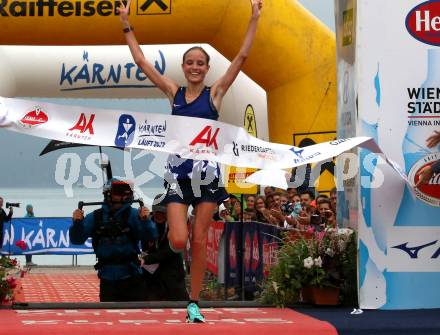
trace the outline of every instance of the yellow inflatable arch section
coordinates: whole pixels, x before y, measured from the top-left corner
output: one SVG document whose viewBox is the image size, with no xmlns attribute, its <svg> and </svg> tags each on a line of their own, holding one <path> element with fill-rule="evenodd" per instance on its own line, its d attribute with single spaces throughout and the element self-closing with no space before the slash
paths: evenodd
<svg viewBox="0 0 440 335">
<path fill-rule="evenodd" d="M 267 91 L 268 101 L 270 139 L 275 142 L 292 144 L 292 134 L 328 131 L 336 129 L 336 71 L 335 38 L 332 32 L 294 0 L 265 0 L 255 42 L 243 71 Z M 119 20 L 115 11 L 119 0 L 0 0 L 0 45 L 105 45 L 125 43 Z M 251 13 L 250 0 L 131 0 L 131 20 L 140 44 L 208 43 L 230 59 L 237 53 Z"/>
</svg>

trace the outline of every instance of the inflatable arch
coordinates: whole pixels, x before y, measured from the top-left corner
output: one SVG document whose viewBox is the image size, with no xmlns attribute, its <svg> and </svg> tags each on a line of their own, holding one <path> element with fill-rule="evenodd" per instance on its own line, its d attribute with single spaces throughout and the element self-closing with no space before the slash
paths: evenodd
<svg viewBox="0 0 440 335">
<path fill-rule="evenodd" d="M 266 0 L 254 45 L 244 69 L 246 74 L 266 90 L 268 101 L 268 117 L 270 141 L 292 144 L 292 134 L 328 131 L 336 129 L 336 70 L 334 34 L 294 0 Z M 20 1 L 4 0 L 0 2 L 1 29 L 0 44 L 7 45 L 95 45 L 124 44 L 123 34 L 115 10 L 119 0 L 69 0 L 59 1 L 49 0 L 42 2 L 35 0 Z M 203 0 L 132 0 L 131 23 L 141 44 L 157 44 L 208 43 L 229 59 L 237 52 L 246 28 L 250 12 L 249 0 L 225 0 L 221 1 Z"/>
<path fill-rule="evenodd" d="M 0 71 L 2 79 L 0 83 L 0 96 L 17 97 L 73 98 L 105 98 L 165 99 L 164 94 L 136 67 L 126 46 L 0 46 Z M 261 139 L 268 140 L 267 101 L 266 92 L 258 85 L 244 74 L 240 73 L 223 100 L 219 120 L 242 127 L 248 123 L 246 128 Z M 176 80 L 179 84 L 184 85 L 185 81 L 181 67 L 181 56 L 191 45 L 154 45 L 142 46 L 144 55 L 152 62 L 161 73 Z M 228 69 L 230 62 L 209 45 L 202 45 L 211 56 L 211 68 L 206 78 L 207 83 L 212 82 Z M 169 103 L 159 104 L 159 110 L 150 109 L 152 105 L 141 101 L 136 103 L 141 110 L 152 113 L 169 112 Z M 146 106 L 147 110 L 140 106 Z"/>
</svg>

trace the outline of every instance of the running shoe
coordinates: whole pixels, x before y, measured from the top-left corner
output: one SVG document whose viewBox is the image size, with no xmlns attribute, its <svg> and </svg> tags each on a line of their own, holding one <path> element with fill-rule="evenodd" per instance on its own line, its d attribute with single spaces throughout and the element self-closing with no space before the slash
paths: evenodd
<svg viewBox="0 0 440 335">
<path fill-rule="evenodd" d="M 187 307 L 187 315 L 186 322 L 189 323 L 203 323 L 205 322 L 205 318 L 204 317 L 200 312 L 199 306 L 195 303 L 189 303 Z"/>
</svg>

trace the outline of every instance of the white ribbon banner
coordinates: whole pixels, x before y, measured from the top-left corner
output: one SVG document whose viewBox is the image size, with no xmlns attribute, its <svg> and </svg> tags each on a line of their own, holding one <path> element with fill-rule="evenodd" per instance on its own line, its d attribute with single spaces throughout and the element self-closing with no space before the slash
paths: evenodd
<svg viewBox="0 0 440 335">
<path fill-rule="evenodd" d="M 233 166 L 255 168 L 263 170 L 248 177 L 247 181 L 258 184 L 271 185 L 268 175 L 278 187 L 287 188 L 283 169 L 290 168 L 326 160 L 336 156 L 357 146 L 365 147 L 380 155 L 382 152 L 370 137 L 360 137 L 330 141 L 302 148 L 281 144 L 267 142 L 251 136 L 242 128 L 221 122 L 206 119 L 148 113 L 144 113 L 61 105 L 27 100 L 0 97 L 0 127 L 13 131 L 29 135 L 61 141 L 103 146 L 114 146 L 177 154 L 184 158 L 213 161 Z M 388 162 L 397 172 L 402 173 L 394 163 Z"/>
</svg>

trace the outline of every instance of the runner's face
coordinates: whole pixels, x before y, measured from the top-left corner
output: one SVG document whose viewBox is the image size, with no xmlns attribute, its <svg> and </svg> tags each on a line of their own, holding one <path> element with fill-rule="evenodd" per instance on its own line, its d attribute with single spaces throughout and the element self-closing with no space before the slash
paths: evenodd
<svg viewBox="0 0 440 335">
<path fill-rule="evenodd" d="M 207 64 L 207 60 L 206 56 L 202 51 L 195 49 L 188 52 L 186 56 L 182 65 L 182 69 L 184 73 L 185 77 L 189 83 L 198 84 L 203 82 L 207 73 L 209 69 L 209 65 Z"/>
</svg>

